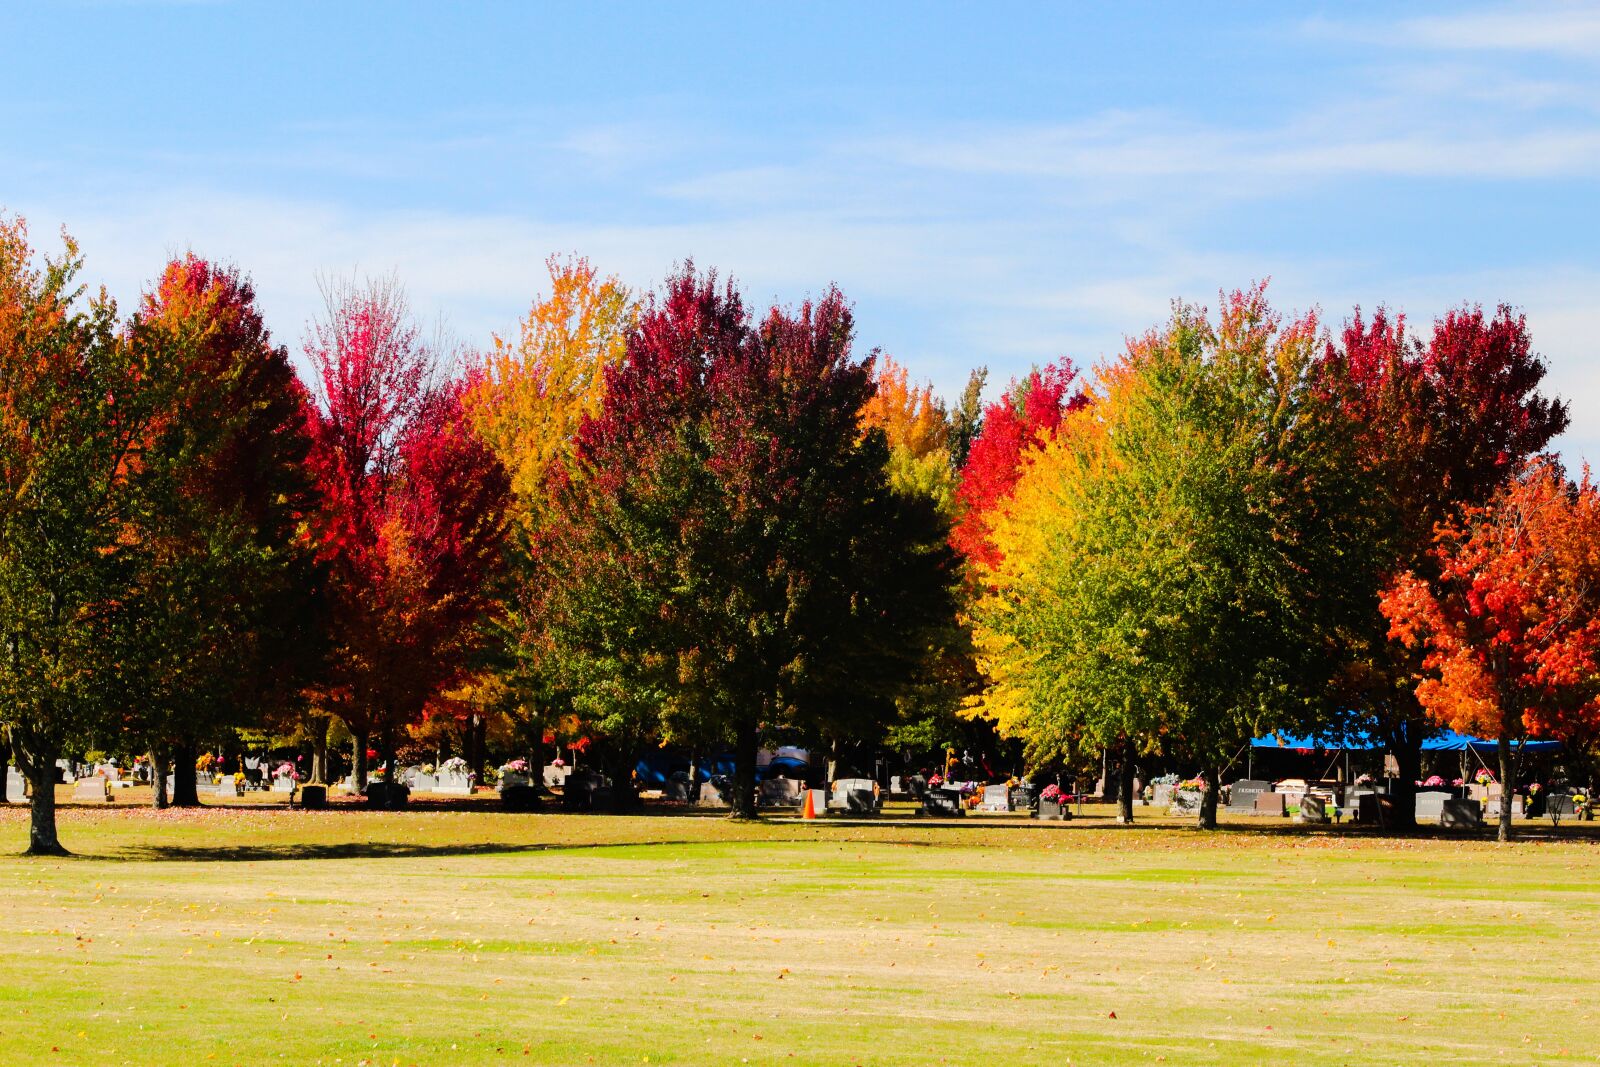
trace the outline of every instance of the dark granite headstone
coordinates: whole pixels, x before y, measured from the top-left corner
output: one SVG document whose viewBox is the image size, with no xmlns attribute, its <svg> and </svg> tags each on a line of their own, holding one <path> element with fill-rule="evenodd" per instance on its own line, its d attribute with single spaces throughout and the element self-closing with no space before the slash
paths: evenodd
<svg viewBox="0 0 1600 1067">
<path fill-rule="evenodd" d="M 1451 798 L 1443 801 L 1439 818 L 1441 827 L 1455 829 L 1475 829 L 1483 827 L 1482 807 L 1477 800 Z"/>
</svg>

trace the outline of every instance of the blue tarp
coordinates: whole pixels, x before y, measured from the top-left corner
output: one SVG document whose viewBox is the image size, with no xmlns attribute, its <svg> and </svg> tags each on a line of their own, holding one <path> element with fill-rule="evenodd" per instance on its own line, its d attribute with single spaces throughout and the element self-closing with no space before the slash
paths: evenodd
<svg viewBox="0 0 1600 1067">
<path fill-rule="evenodd" d="M 1252 741 L 1252 747 L 1265 749 L 1316 750 L 1334 751 L 1338 750 L 1361 751 L 1381 750 L 1387 747 L 1386 743 L 1359 732 L 1348 737 L 1321 739 L 1283 734 L 1270 734 Z M 1462 751 L 1470 748 L 1480 753 L 1495 752 L 1498 742 L 1460 734 L 1453 731 L 1445 731 L 1421 743 L 1422 751 Z M 1556 751 L 1562 747 L 1561 742 L 1554 740 L 1529 740 L 1523 746 L 1523 751 L 1540 753 Z"/>
<path fill-rule="evenodd" d="M 654 752 L 638 758 L 635 770 L 645 788 L 663 788 L 674 772 L 687 773 L 690 763 L 686 756 L 673 753 Z M 803 761 L 787 756 L 774 756 L 769 763 L 757 769 L 757 781 L 772 777 L 804 777 L 807 764 Z M 713 775 L 732 777 L 735 772 L 735 757 L 730 753 L 699 762 L 698 775 L 701 782 L 708 782 Z"/>
</svg>

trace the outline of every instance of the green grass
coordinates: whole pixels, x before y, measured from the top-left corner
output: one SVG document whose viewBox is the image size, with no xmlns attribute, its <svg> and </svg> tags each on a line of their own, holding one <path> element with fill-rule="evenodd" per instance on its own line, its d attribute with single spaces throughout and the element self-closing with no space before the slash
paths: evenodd
<svg viewBox="0 0 1600 1067">
<path fill-rule="evenodd" d="M 1046 826 L 998 816 L 950 826 L 916 822 L 735 825 L 717 817 L 505 815 L 482 803 L 459 810 L 300 812 L 233 805 L 197 812 L 67 809 L 61 823 L 73 860 L 0 859 L 0 1063 L 701 1064 L 1157 1063 L 1180 1064 L 1596 1063 L 1600 1053 L 1600 839 L 1579 824 L 1509 847 L 1453 837 L 1383 839 L 1348 829 L 1316 832 L 1246 820 L 1208 836 L 1155 817 L 1123 830 L 1102 817 Z M 26 812 L 0 811 L 0 841 L 22 846 Z"/>
</svg>

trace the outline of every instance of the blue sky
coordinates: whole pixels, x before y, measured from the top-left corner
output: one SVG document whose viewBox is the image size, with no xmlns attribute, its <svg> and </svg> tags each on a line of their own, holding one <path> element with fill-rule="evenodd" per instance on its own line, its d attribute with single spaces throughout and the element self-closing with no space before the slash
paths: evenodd
<svg viewBox="0 0 1600 1067">
<path fill-rule="evenodd" d="M 685 256 L 736 276 L 755 300 L 794 302 L 834 281 L 855 301 L 861 345 L 882 347 L 949 394 L 981 363 L 995 384 L 1062 353 L 1089 365 L 1160 319 L 1176 296 L 1214 305 L 1217 291 L 1270 275 L 1276 302 L 1341 319 L 1353 305 L 1388 304 L 1421 319 L 1462 301 L 1521 305 L 1574 417 L 1564 454 L 1600 462 L 1600 359 L 1593 339 L 1600 289 L 1600 5 L 1200 4 L 448 4 L 134 3 L 3 5 L 7 52 L 0 74 L 0 206 L 28 217 L 41 244 L 63 223 L 85 244 L 90 278 L 129 300 L 167 255 L 189 247 L 252 272 L 274 332 L 295 347 L 318 304 L 317 275 L 399 272 L 419 312 L 473 345 L 510 330 L 540 287 L 547 254 L 577 251 L 643 289 Z"/>
</svg>

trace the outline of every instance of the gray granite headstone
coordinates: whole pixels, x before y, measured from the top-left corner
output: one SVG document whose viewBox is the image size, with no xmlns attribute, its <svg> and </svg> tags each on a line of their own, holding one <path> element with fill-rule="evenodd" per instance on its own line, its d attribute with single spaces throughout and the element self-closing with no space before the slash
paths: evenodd
<svg viewBox="0 0 1600 1067">
<path fill-rule="evenodd" d="M 1308 794 L 1301 798 L 1297 818 L 1298 822 L 1310 824 L 1327 823 L 1329 819 L 1326 802 L 1322 797 Z"/>
<path fill-rule="evenodd" d="M 1270 792 L 1272 787 L 1269 781 L 1244 779 L 1233 783 L 1230 789 L 1228 807 L 1230 811 L 1249 813 L 1254 811 L 1255 798 L 1263 793 Z"/>
</svg>

